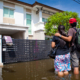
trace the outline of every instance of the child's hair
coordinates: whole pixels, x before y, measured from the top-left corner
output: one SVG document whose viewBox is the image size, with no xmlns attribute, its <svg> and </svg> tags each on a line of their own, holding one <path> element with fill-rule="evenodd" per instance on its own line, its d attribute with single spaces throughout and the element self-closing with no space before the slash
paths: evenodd
<svg viewBox="0 0 80 80">
<path fill-rule="evenodd" d="M 61 25 L 59 25 L 58 28 L 59 33 L 64 36 L 68 36 L 65 32 L 65 26 Z M 61 38 L 59 38 L 60 44 L 61 49 L 62 48 L 66 45 L 66 41 Z M 63 45 L 62 46 L 62 44 L 63 44 Z"/>
<path fill-rule="evenodd" d="M 67 34 L 65 32 L 65 26 L 61 25 L 59 25 L 58 28 L 59 33 L 62 35 L 67 36 Z"/>
</svg>

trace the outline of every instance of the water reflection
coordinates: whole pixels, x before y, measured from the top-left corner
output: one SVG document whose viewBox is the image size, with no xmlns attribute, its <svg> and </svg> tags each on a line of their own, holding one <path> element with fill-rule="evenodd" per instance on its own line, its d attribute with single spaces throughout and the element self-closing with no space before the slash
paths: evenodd
<svg viewBox="0 0 80 80">
<path fill-rule="evenodd" d="M 61 78 L 56 75 L 58 74 L 55 74 L 53 60 L 51 59 L 47 59 L 45 60 L 34 61 L 28 62 L 15 63 L 11 64 L 5 64 L 3 68 L 0 68 L 0 80 L 79 80 L 79 75 L 72 75 L 72 72 L 69 72 L 71 73 L 67 76 L 65 76 Z"/>
</svg>

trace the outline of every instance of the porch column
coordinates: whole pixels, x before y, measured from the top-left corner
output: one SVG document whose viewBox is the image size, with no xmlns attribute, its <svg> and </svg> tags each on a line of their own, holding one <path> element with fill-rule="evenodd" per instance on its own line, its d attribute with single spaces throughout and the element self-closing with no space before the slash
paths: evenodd
<svg viewBox="0 0 80 80">
<path fill-rule="evenodd" d="M 42 22 L 42 11 L 39 7 L 39 22 Z"/>
<path fill-rule="evenodd" d="M 2 58 L 2 35 L 0 35 L 0 67 L 3 67 Z"/>
<path fill-rule="evenodd" d="M 34 39 L 39 40 L 45 40 L 45 37 L 44 30 L 38 30 L 34 32 Z"/>
<path fill-rule="evenodd" d="M 24 30 L 24 39 L 28 39 L 28 28 L 25 32 Z"/>
</svg>

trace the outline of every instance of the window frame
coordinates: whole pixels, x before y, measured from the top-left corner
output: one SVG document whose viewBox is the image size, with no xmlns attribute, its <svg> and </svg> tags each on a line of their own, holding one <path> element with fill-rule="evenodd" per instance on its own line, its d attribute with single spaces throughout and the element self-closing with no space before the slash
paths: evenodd
<svg viewBox="0 0 80 80">
<path fill-rule="evenodd" d="M 43 21 L 43 18 L 47 20 L 49 18 L 42 17 L 42 22 L 46 23 Z"/>
<path fill-rule="evenodd" d="M 28 20 L 31 20 L 31 30 L 31 34 L 28 35 L 32 35 L 32 13 L 26 12 L 26 16 L 27 14 L 31 15 L 31 19 Z M 26 18 L 26 22 L 27 22 L 27 16 Z M 27 23 L 26 24 L 26 26 L 28 26 Z M 30 27 L 28 28 L 29 30 Z"/>
<path fill-rule="evenodd" d="M 15 9 L 10 7 L 11 8 L 7 7 L 3 7 L 3 17 L 5 17 L 4 15 L 4 8 L 7 8 L 8 9 L 8 13 L 9 17 L 6 17 L 7 18 L 14 18 L 14 13 L 13 14 L 13 17 L 10 17 L 10 11 L 10 10 L 14 10 L 12 11 L 14 12 Z"/>
</svg>

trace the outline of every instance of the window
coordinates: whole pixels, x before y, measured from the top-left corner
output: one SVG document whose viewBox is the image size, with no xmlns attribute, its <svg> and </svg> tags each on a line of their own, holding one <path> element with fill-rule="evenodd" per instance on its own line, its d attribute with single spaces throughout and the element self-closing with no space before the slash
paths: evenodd
<svg viewBox="0 0 80 80">
<path fill-rule="evenodd" d="M 44 22 L 47 22 L 47 19 L 46 18 L 42 18 L 43 23 Z"/>
<path fill-rule="evenodd" d="M 30 35 L 32 33 L 31 28 L 31 14 L 26 14 L 26 25 L 30 26 L 29 27 L 29 30 L 28 31 Z"/>
<path fill-rule="evenodd" d="M 14 17 L 14 10 L 8 8 L 4 8 L 3 12 L 4 10 L 3 15 L 5 17 L 15 18 Z"/>
</svg>

